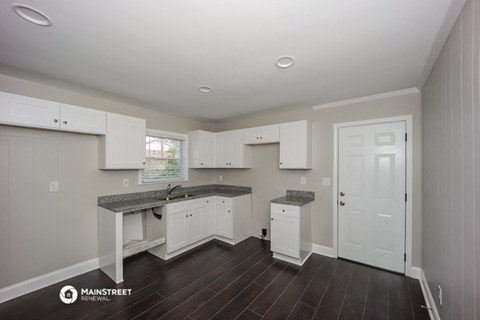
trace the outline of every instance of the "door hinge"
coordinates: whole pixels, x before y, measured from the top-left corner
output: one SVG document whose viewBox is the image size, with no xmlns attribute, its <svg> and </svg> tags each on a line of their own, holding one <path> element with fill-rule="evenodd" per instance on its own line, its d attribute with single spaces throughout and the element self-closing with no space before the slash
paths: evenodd
<svg viewBox="0 0 480 320">
<path fill-rule="evenodd" d="M 405 133 L 405 141 L 407 141 L 407 133 Z"/>
<path fill-rule="evenodd" d="M 407 193 L 405 193 L 405 202 L 407 202 L 407 197 L 408 199 L 407 194 Z"/>
<path fill-rule="evenodd" d="M 404 253 L 404 262 L 406 262 L 406 253 Z"/>
</svg>

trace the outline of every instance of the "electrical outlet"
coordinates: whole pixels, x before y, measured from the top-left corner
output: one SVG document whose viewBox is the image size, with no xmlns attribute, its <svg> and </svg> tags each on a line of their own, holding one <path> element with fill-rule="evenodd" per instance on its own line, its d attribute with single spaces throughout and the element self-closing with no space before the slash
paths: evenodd
<svg viewBox="0 0 480 320">
<path fill-rule="evenodd" d="M 58 192 L 59 190 L 59 182 L 57 181 L 53 181 L 51 182 L 50 183 L 50 192 Z"/>
<path fill-rule="evenodd" d="M 443 305 L 443 294 L 442 289 L 440 285 L 438 285 L 438 294 L 439 304 L 442 305 Z"/>
<path fill-rule="evenodd" d="M 223 181 L 223 175 L 218 175 L 218 179 L 219 181 Z"/>
<path fill-rule="evenodd" d="M 123 181 L 123 187 L 129 187 L 129 178 L 124 178 Z"/>
<path fill-rule="evenodd" d="M 307 183 L 306 177 L 301 177 L 300 182 L 301 185 L 306 185 Z"/>
</svg>

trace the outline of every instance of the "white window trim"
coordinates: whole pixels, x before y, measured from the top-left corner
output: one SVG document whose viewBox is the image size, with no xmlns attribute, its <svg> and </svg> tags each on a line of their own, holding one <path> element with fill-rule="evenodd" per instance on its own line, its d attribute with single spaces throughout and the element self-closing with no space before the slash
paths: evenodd
<svg viewBox="0 0 480 320">
<path fill-rule="evenodd" d="M 174 182 L 184 182 L 188 181 L 189 166 L 188 161 L 189 158 L 188 153 L 188 134 L 179 133 L 146 128 L 146 136 L 156 136 L 184 141 L 184 178 L 180 179 L 176 179 L 164 180 L 156 182 L 142 182 L 142 169 L 138 171 L 138 180 L 137 185 L 143 185 L 164 184 Z"/>
</svg>

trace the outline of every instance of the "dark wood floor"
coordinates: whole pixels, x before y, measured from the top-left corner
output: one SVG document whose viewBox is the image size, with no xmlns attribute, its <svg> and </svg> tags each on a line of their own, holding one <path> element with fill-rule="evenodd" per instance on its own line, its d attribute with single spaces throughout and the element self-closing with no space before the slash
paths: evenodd
<svg viewBox="0 0 480 320">
<path fill-rule="evenodd" d="M 269 249 L 269 242 L 251 238 L 233 247 L 214 241 L 169 263 L 147 253 L 143 253 L 124 260 L 124 283 L 117 285 L 99 270 L 92 271 L 7 302 L 0 304 L 0 319 L 203 319 L 428 319 L 428 312 L 420 307 L 424 302 L 419 282 L 406 277 L 345 261 L 314 255 L 301 267 L 274 260 Z M 79 289 L 121 288 L 132 289 L 132 295 L 114 297 L 109 301 L 77 301 L 69 305 L 63 304 L 59 299 L 59 290 L 67 284 Z"/>
</svg>

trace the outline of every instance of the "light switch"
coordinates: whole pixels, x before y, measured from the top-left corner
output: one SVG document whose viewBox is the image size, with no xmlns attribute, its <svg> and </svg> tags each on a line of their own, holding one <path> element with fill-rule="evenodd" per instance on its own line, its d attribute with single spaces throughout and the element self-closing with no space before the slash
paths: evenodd
<svg viewBox="0 0 480 320">
<path fill-rule="evenodd" d="M 322 186 L 330 186 L 331 184 L 331 178 L 329 177 L 323 177 L 322 180 Z"/>
<path fill-rule="evenodd" d="M 301 177 L 300 184 L 302 185 L 306 185 L 307 181 L 306 183 L 306 177 Z"/>
<path fill-rule="evenodd" d="M 129 178 L 124 178 L 123 181 L 123 187 L 129 187 Z"/>
<path fill-rule="evenodd" d="M 218 175 L 218 179 L 219 181 L 223 181 L 223 175 Z"/>
<path fill-rule="evenodd" d="M 53 181 L 51 182 L 50 183 L 50 192 L 58 192 L 59 188 L 59 182 L 57 181 Z"/>
</svg>

